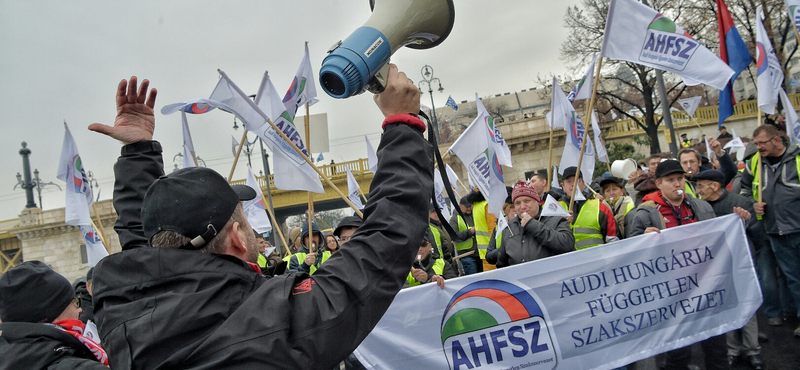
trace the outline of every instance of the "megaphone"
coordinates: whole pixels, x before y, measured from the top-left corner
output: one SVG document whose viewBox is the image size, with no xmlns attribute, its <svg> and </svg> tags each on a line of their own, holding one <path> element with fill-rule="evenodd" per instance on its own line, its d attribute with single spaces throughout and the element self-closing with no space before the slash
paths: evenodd
<svg viewBox="0 0 800 370">
<path fill-rule="evenodd" d="M 454 22 L 454 6 L 452 0 L 369 0 L 373 13 L 363 26 L 358 28 L 347 38 L 334 44 L 323 61 L 319 76 L 320 82 L 327 94 L 335 98 L 347 98 L 368 90 L 374 93 L 379 93 L 383 91 L 388 73 L 388 62 L 392 54 L 403 46 L 415 49 L 427 49 L 438 45 L 446 39 L 452 29 Z"/>
<path fill-rule="evenodd" d="M 612 163 L 610 172 L 614 176 L 622 179 L 627 180 L 629 175 L 637 169 L 638 165 L 636 161 L 630 158 L 622 160 L 616 160 Z"/>
</svg>

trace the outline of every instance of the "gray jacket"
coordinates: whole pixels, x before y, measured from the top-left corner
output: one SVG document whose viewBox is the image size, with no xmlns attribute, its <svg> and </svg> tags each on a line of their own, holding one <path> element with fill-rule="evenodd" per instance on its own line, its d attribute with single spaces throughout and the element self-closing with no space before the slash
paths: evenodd
<svg viewBox="0 0 800 370">
<path fill-rule="evenodd" d="M 636 209 L 629 212 L 634 214 L 633 219 L 630 225 L 626 229 L 626 236 L 628 238 L 644 234 L 645 229 L 649 227 L 656 227 L 661 230 L 665 228 L 665 224 L 658 208 L 659 205 L 652 201 L 644 201 Z M 716 217 L 712 208 L 707 202 L 688 196 L 683 200 L 691 209 L 698 221 L 704 221 Z"/>
<path fill-rule="evenodd" d="M 510 221 L 507 229 L 503 231 L 501 245 L 497 246 L 497 238 L 491 239 L 486 258 L 487 262 L 501 266 L 508 266 L 574 251 L 575 240 L 568 222 L 562 217 L 541 217 L 540 221 L 535 218 L 531 219 L 523 229 L 519 215 Z"/>
<path fill-rule="evenodd" d="M 767 234 L 776 234 L 783 235 L 800 232 L 800 181 L 798 181 L 798 174 L 795 156 L 800 155 L 800 147 L 790 144 L 781 159 L 774 168 L 763 158 L 761 157 L 764 182 L 762 186 L 763 190 L 762 201 L 766 203 L 765 212 L 762 220 Z M 753 183 L 754 175 L 749 163 L 742 175 L 740 194 L 753 199 Z"/>
<path fill-rule="evenodd" d="M 748 198 L 741 195 L 723 190 L 721 196 L 716 201 L 708 201 L 717 216 L 723 216 L 733 213 L 733 208 L 738 207 L 742 208 L 750 212 L 752 216 L 749 220 L 745 222 L 746 233 L 751 246 L 751 250 L 754 254 L 762 249 L 765 242 L 765 237 L 763 229 L 759 222 L 755 216 L 753 205 L 754 201 L 752 197 Z"/>
</svg>

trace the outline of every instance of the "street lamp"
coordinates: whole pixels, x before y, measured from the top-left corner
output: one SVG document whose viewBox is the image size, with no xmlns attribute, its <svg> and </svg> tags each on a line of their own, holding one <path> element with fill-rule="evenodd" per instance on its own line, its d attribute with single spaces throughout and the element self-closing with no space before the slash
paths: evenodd
<svg viewBox="0 0 800 370">
<path fill-rule="evenodd" d="M 421 93 L 424 93 L 422 88 L 422 84 L 426 83 L 428 87 L 428 92 L 431 98 L 431 110 L 433 117 L 433 125 L 437 142 L 441 142 L 439 130 L 438 120 L 436 116 L 434 101 L 432 93 L 433 92 L 432 85 L 434 82 L 438 84 L 438 89 L 437 89 L 440 93 L 444 91 L 443 87 L 441 85 L 441 81 L 437 78 L 433 76 L 433 68 L 427 64 L 421 69 L 421 73 L 424 79 L 418 82 L 418 86 Z"/>
<path fill-rule="evenodd" d="M 32 181 L 32 184 L 36 190 L 38 194 L 39 205 L 41 209 L 43 209 L 42 196 L 41 197 L 42 188 L 52 185 L 57 187 L 61 192 L 62 190 L 60 186 L 52 182 L 43 182 L 39 176 L 39 172 L 37 168 L 34 171 L 34 177 Z M 91 181 L 90 184 L 91 186 Z"/>
<path fill-rule="evenodd" d="M 51 185 L 58 187 L 60 192 L 62 190 L 59 185 L 51 182 L 46 183 L 41 180 L 38 169 L 35 169 L 33 173 L 35 177 L 31 178 L 29 158 L 31 150 L 27 148 L 27 142 L 21 142 L 22 149 L 19 152 L 23 159 L 23 171 L 24 175 L 18 172 L 16 175 L 17 183 L 13 189 L 15 189 L 19 186 L 26 191 L 26 195 L 27 201 L 26 208 L 35 208 L 36 206 L 33 197 L 33 189 L 37 190 L 40 208 L 42 205 L 42 199 L 41 194 L 42 188 Z"/>
</svg>

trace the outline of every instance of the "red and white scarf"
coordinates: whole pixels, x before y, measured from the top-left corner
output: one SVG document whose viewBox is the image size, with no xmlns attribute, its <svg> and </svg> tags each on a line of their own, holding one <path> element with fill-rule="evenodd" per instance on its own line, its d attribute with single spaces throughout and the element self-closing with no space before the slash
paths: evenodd
<svg viewBox="0 0 800 370">
<path fill-rule="evenodd" d="M 79 320 L 71 319 L 67 319 L 54 322 L 50 325 L 66 332 L 73 336 L 90 350 L 90 351 L 97 359 L 101 363 L 107 366 L 109 366 L 108 356 L 103 348 L 98 344 L 89 338 L 88 338 L 83 335 L 85 327 L 85 324 Z"/>
</svg>

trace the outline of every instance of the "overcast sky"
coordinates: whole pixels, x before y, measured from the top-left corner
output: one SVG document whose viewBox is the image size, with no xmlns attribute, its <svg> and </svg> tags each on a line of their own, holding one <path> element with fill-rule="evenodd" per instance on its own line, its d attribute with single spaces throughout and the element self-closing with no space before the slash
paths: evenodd
<svg viewBox="0 0 800 370">
<path fill-rule="evenodd" d="M 2 160 L 0 166 L 0 220 L 15 218 L 26 204 L 24 190 L 13 190 L 16 172 L 21 172 L 20 143 L 25 140 L 32 151 L 31 166 L 39 169 L 42 180 L 64 185 L 55 177 L 64 134 L 62 121 L 68 122 L 86 167 L 99 180 L 102 200 L 112 197 L 113 179 L 112 167 L 119 154 L 120 143 L 85 129 L 92 122 L 112 124 L 115 116 L 114 94 L 119 81 L 132 75 L 150 79 L 153 87 L 158 89 L 155 139 L 163 143 L 166 171 L 172 170 L 173 156 L 181 152 L 180 115 L 162 116 L 158 111 L 166 104 L 208 96 L 218 80 L 217 68 L 222 69 L 248 94 L 255 93 L 264 71 L 268 71 L 279 92 L 285 93 L 301 60 L 304 41 L 308 41 L 313 70 L 317 72 L 328 48 L 364 23 L 371 13 L 368 0 L 214 1 L 84 1 L 80 2 L 0 0 L 0 110 Z M 414 80 L 422 80 L 420 70 L 425 63 L 431 65 L 446 91 L 434 93 L 435 105 L 441 108 L 450 94 L 457 102 L 474 99 L 474 93 L 485 96 L 535 87 L 537 75 L 564 74 L 567 70 L 557 53 L 567 34 L 562 25 L 566 8 L 579 1 L 509 0 L 455 0 L 455 24 L 449 38 L 436 48 L 425 50 L 400 49 L 391 59 Z M 382 118 L 369 93 L 344 100 L 332 99 L 318 88 L 320 102 L 311 107 L 311 114 L 328 113 L 330 152 L 324 153 L 325 162 L 366 158 L 363 135 L 368 135 L 377 146 Z M 241 138 L 242 131 L 233 132 L 233 116 L 218 111 L 188 117 L 197 154 L 212 168 L 227 176 L 233 162 L 230 149 L 231 135 Z M 64 206 L 64 193 L 48 186 L 42 193 L 45 210 Z M 244 178 L 244 161 L 240 160 L 234 179 Z M 252 156 L 255 173 L 262 169 L 260 156 Z M 426 93 L 421 97 L 423 104 L 430 105 L 430 96 Z"/>
</svg>

